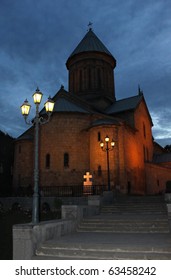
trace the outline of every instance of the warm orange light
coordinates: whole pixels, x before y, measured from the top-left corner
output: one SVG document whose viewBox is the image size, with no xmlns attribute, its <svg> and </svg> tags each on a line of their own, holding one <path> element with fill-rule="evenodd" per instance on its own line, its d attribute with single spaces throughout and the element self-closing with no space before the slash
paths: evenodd
<svg viewBox="0 0 171 280">
<path fill-rule="evenodd" d="M 115 145 L 115 143 L 113 139 L 112 139 L 111 143 L 111 147 L 114 147 Z"/>
<path fill-rule="evenodd" d="M 108 136 L 105 137 L 105 142 L 109 142 L 109 140 L 110 140 Z"/>
<path fill-rule="evenodd" d="M 104 146 L 104 144 L 102 140 L 100 143 L 100 147 L 103 148 Z"/>
</svg>

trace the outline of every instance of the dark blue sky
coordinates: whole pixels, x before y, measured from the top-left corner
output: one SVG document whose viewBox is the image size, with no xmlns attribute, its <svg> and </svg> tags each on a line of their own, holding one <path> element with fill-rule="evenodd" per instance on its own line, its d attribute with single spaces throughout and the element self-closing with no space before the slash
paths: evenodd
<svg viewBox="0 0 171 280">
<path fill-rule="evenodd" d="M 171 0 L 165 0 L 61 0 L 0 0 L 0 116 L 0 129 L 14 137 L 18 136 L 27 129 L 20 112 L 20 106 L 26 98 L 32 103 L 32 95 L 38 85 L 44 94 L 42 106 L 49 95 L 53 96 L 59 89 L 62 83 L 68 90 L 68 75 L 65 63 L 68 57 L 83 37 L 87 31 L 87 25 L 89 21 L 93 22 L 93 30 L 117 60 L 117 66 L 115 72 L 116 98 L 119 99 L 135 95 L 138 91 L 138 83 L 141 86 L 154 124 L 153 135 L 156 141 L 163 145 L 171 144 L 171 20 Z M 33 104 L 30 117 L 34 115 L 35 109 Z"/>
</svg>

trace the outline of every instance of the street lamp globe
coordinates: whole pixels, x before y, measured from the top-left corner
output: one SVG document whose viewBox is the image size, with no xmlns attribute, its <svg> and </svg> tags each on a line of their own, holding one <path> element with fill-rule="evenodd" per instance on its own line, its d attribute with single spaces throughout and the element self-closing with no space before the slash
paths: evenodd
<svg viewBox="0 0 171 280">
<path fill-rule="evenodd" d="M 21 106 L 20 106 L 22 114 L 24 117 L 27 117 L 29 114 L 31 106 L 27 100 L 27 98 Z"/>
<path fill-rule="evenodd" d="M 112 138 L 111 145 L 111 147 L 114 147 L 115 146 L 115 142 Z"/>
<path fill-rule="evenodd" d="M 105 142 L 109 142 L 109 137 L 107 135 L 105 138 Z"/>
<path fill-rule="evenodd" d="M 35 104 L 40 104 L 42 99 L 43 93 L 42 95 L 42 91 L 41 93 L 38 87 L 35 92 L 32 96 Z"/>
<path fill-rule="evenodd" d="M 100 147 L 103 148 L 104 146 L 104 142 L 102 140 L 100 143 Z"/>
<path fill-rule="evenodd" d="M 47 113 L 52 113 L 53 111 L 55 102 L 52 100 L 50 96 L 49 97 L 47 101 L 46 101 L 44 105 Z"/>
</svg>

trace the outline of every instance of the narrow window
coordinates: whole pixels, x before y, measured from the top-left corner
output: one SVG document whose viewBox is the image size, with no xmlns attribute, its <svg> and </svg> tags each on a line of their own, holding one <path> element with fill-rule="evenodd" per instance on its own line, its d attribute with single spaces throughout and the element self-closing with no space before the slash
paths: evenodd
<svg viewBox="0 0 171 280">
<path fill-rule="evenodd" d="M 144 145 L 143 147 L 144 159 L 145 162 L 146 160 L 146 150 Z"/>
<path fill-rule="evenodd" d="M 91 69 L 89 69 L 88 72 L 88 80 L 89 84 L 89 88 L 90 90 L 92 86 L 91 79 Z"/>
<path fill-rule="evenodd" d="M 80 76 L 79 79 L 79 90 L 82 91 L 82 85 L 83 81 L 82 76 L 82 70 L 80 70 L 79 75 Z"/>
<path fill-rule="evenodd" d="M 102 174 L 101 165 L 99 165 L 98 168 L 98 176 L 100 177 Z"/>
<path fill-rule="evenodd" d="M 101 134 L 102 133 L 98 132 L 98 136 L 97 139 L 98 137 L 98 142 L 102 141 L 101 140 Z"/>
<path fill-rule="evenodd" d="M 146 128 L 144 122 L 143 124 L 143 133 L 145 139 L 146 137 Z"/>
<path fill-rule="evenodd" d="M 72 90 L 75 91 L 75 73 L 73 71 L 73 86 Z"/>
<path fill-rule="evenodd" d="M 45 162 L 45 166 L 48 170 L 50 167 L 50 154 L 47 154 L 46 157 Z"/>
<path fill-rule="evenodd" d="M 18 148 L 19 154 L 21 153 L 21 146 L 20 144 Z"/>
<path fill-rule="evenodd" d="M 64 153 L 64 167 L 69 167 L 69 154 L 68 153 Z"/>
<path fill-rule="evenodd" d="M 148 162 L 149 160 L 149 152 L 147 147 L 146 149 L 146 158 Z"/>
<path fill-rule="evenodd" d="M 100 90 L 101 86 L 101 72 L 99 68 L 97 73 L 98 77 L 98 87 Z"/>
</svg>

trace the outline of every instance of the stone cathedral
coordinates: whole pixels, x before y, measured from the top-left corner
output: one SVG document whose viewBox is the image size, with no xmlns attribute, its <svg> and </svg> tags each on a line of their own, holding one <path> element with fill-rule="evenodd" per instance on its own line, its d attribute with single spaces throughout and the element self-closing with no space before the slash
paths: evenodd
<svg viewBox="0 0 171 280">
<path fill-rule="evenodd" d="M 90 172 L 92 176 L 93 186 L 103 186 L 107 185 L 107 169 L 106 154 L 100 147 L 100 143 L 108 136 L 110 140 L 114 140 L 115 144 L 114 148 L 109 152 L 110 174 L 110 185 L 113 190 L 119 186 L 121 193 L 142 194 L 157 194 L 163 192 L 165 189 L 167 181 L 171 180 L 171 166 L 166 160 L 162 160 L 164 149 L 153 141 L 152 130 L 153 123 L 142 91 L 138 89 L 134 96 L 118 100 L 115 93 L 115 84 L 114 73 L 116 65 L 116 59 L 97 36 L 91 27 L 66 61 L 66 67 L 69 74 L 68 91 L 62 86 L 53 98 L 55 102 L 54 110 L 50 122 L 45 125 L 40 126 L 39 164 L 40 174 L 39 181 L 40 189 L 44 187 L 75 186 L 83 185 L 83 177 L 86 172 Z M 15 147 L 15 157 L 13 183 L 14 188 L 26 188 L 33 185 L 34 163 L 34 129 L 32 126 L 16 140 Z"/>
</svg>

